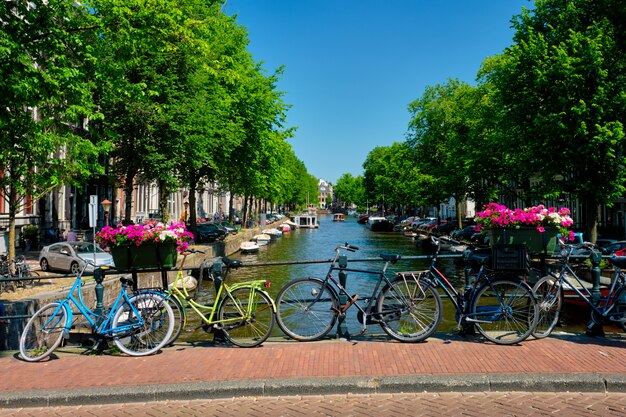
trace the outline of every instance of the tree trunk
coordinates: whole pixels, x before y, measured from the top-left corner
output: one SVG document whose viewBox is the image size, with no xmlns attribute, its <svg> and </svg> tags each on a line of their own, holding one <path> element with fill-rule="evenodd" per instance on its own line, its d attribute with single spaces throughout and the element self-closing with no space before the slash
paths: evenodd
<svg viewBox="0 0 626 417">
<path fill-rule="evenodd" d="M 234 198 L 232 191 L 229 195 L 229 214 L 228 221 L 232 224 L 234 219 L 233 218 L 234 208 L 233 210 Z"/>
<path fill-rule="evenodd" d="M 587 198 L 585 206 L 585 230 L 588 241 L 595 243 L 597 239 L 597 230 L 598 208 L 599 206 L 594 198 Z"/>
<path fill-rule="evenodd" d="M 132 199 L 134 187 L 134 180 L 136 175 L 136 171 L 128 170 L 124 182 L 124 219 L 126 223 L 129 223 L 131 220 L 133 204 L 133 199 Z"/>
<path fill-rule="evenodd" d="M 194 178 L 189 185 L 188 206 L 187 211 L 185 214 L 185 220 L 188 220 L 192 234 L 196 235 L 197 229 L 196 227 L 197 221 L 196 204 L 197 206 L 196 196 L 197 182 Z"/>
<path fill-rule="evenodd" d="M 461 199 L 456 197 L 455 202 L 457 217 L 457 226 L 459 229 L 463 229 L 462 215 L 461 210 Z"/>
<path fill-rule="evenodd" d="M 13 268 L 13 262 L 10 262 L 15 259 L 15 243 L 16 239 L 15 226 L 15 220 L 17 212 L 17 193 L 15 187 L 11 185 L 9 189 L 9 226 L 8 253 L 9 270 L 11 274 L 15 272 Z"/>
<path fill-rule="evenodd" d="M 248 212 L 248 200 L 247 196 L 244 196 L 244 202 L 242 210 L 243 211 L 242 216 L 242 228 L 247 228 Z"/>
<path fill-rule="evenodd" d="M 158 180 L 159 194 L 159 210 L 161 214 L 162 223 L 166 224 L 169 222 L 170 218 L 169 206 L 168 204 L 169 190 L 164 180 Z"/>
</svg>

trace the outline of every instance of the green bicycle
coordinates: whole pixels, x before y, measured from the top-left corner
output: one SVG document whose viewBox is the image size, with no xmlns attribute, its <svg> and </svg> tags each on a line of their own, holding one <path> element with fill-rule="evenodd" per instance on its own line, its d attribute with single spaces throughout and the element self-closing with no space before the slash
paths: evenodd
<svg viewBox="0 0 626 417">
<path fill-rule="evenodd" d="M 208 277 L 215 282 L 215 303 L 206 305 L 199 302 L 190 294 L 185 283 L 183 268 L 187 256 L 192 253 L 204 253 L 204 251 L 190 249 L 183 253 L 183 258 L 175 279 L 166 293 L 171 307 L 174 312 L 174 330 L 167 344 L 172 344 L 180 335 L 186 325 L 188 309 L 196 313 L 203 323 L 202 328 L 208 332 L 221 332 L 233 344 L 240 347 L 254 347 L 263 343 L 270 335 L 273 329 L 275 321 L 276 308 L 273 300 L 264 289 L 269 287 L 269 282 L 262 280 L 255 280 L 232 284 L 227 284 L 226 279 L 229 270 L 241 266 L 241 261 L 225 257 L 221 259 L 222 263 L 215 263 L 211 265 L 203 264 L 201 271 L 208 270 Z M 196 295 L 201 284 L 202 280 L 199 280 Z"/>
</svg>

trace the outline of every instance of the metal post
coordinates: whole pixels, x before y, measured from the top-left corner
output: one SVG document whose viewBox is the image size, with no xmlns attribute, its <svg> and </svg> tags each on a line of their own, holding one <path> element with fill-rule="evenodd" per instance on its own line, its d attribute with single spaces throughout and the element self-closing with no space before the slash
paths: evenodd
<svg viewBox="0 0 626 417">
<path fill-rule="evenodd" d="M 468 308 L 468 304 L 471 297 L 469 297 L 472 286 L 472 267 L 470 261 L 468 260 L 464 268 L 464 279 L 465 281 L 464 292 L 462 296 L 462 300 L 457 300 L 459 303 L 463 303 L 464 309 Z M 475 335 L 476 331 L 473 323 L 468 322 L 464 319 L 460 324 L 461 328 L 460 331 L 462 335 Z"/>
<path fill-rule="evenodd" d="M 338 259 L 338 264 L 340 269 L 338 275 L 340 283 L 345 289 L 347 284 L 347 274 L 344 269 L 347 268 L 348 263 L 346 255 L 340 255 Z M 347 329 L 347 326 L 345 322 L 345 314 L 340 314 L 338 318 L 337 331 L 337 338 L 343 338 L 349 341 L 350 335 Z M 340 306 L 345 305 L 348 301 L 346 295 L 340 292 L 339 297 L 339 302 Z"/>
<path fill-rule="evenodd" d="M 592 250 L 590 255 L 590 259 L 592 264 L 591 272 L 592 280 L 592 301 L 596 307 L 599 303 L 601 298 L 600 287 L 600 281 L 601 271 L 599 266 L 602 259 L 600 251 Z M 597 316 L 592 310 L 589 324 L 587 325 L 586 334 L 589 336 L 604 336 L 602 317 Z"/>
<path fill-rule="evenodd" d="M 105 272 L 103 269 L 98 267 L 94 271 L 94 279 L 96 283 L 95 289 L 96 297 L 96 306 L 94 311 L 98 316 L 102 315 L 104 307 L 103 302 L 104 288 L 103 283 Z"/>
<path fill-rule="evenodd" d="M 211 265 L 211 272 L 214 279 L 214 283 L 216 294 L 216 298 L 213 304 L 213 308 L 217 309 L 219 300 L 217 299 L 217 295 L 218 291 L 221 286 L 223 281 L 222 274 L 223 266 L 221 262 L 216 262 Z M 213 341 L 226 342 L 226 337 L 221 329 L 214 328 L 213 333 L 214 337 Z"/>
</svg>

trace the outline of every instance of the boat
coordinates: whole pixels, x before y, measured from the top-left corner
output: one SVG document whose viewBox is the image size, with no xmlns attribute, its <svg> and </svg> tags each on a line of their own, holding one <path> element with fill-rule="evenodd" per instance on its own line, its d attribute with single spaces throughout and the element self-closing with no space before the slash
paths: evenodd
<svg viewBox="0 0 626 417">
<path fill-rule="evenodd" d="M 278 228 L 284 233 L 287 233 L 291 231 L 292 230 L 290 225 L 282 223 L 283 224 L 280 224 Z"/>
<path fill-rule="evenodd" d="M 263 234 L 269 235 L 271 239 L 276 239 L 282 236 L 282 231 L 276 228 L 270 228 L 262 231 Z"/>
<path fill-rule="evenodd" d="M 387 218 L 380 216 L 381 217 L 374 216 L 370 216 L 366 223 L 366 227 L 373 231 L 380 232 L 387 232 L 393 230 L 393 225 Z"/>
<path fill-rule="evenodd" d="M 297 224 L 299 228 L 319 228 L 319 224 L 317 220 L 317 215 L 313 212 L 308 212 L 302 213 L 296 215 L 291 218 L 292 221 Z"/>
<path fill-rule="evenodd" d="M 338 221 L 342 222 L 345 221 L 345 218 L 343 213 L 336 213 L 334 214 L 333 215 L 333 221 L 337 222 Z"/>
<path fill-rule="evenodd" d="M 245 241 L 240 244 L 240 251 L 245 254 L 258 252 L 259 250 L 259 245 L 257 242 L 249 241 Z"/>
<path fill-rule="evenodd" d="M 369 218 L 369 214 L 362 213 L 361 215 L 360 213 L 357 219 L 357 223 L 362 224 L 366 224 Z"/>
<path fill-rule="evenodd" d="M 258 234 L 260 235 L 255 235 L 251 240 L 256 242 L 259 246 L 267 245 L 270 242 L 271 238 L 269 235 L 265 234 Z"/>
<path fill-rule="evenodd" d="M 280 227 L 282 227 L 284 232 L 284 230 L 285 226 L 289 227 L 292 230 L 294 230 L 299 227 L 298 226 L 296 223 L 290 220 L 284 220 L 280 225 Z"/>
</svg>

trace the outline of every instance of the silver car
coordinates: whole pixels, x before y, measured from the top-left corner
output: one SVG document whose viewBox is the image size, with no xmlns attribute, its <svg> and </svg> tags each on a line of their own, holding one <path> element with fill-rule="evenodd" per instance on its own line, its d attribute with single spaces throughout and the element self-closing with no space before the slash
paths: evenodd
<svg viewBox="0 0 626 417">
<path fill-rule="evenodd" d="M 94 269 L 92 263 L 99 267 L 103 266 L 114 267 L 113 257 L 96 244 L 94 253 L 94 244 L 90 242 L 59 242 L 43 247 L 39 256 L 39 262 L 42 271 L 57 270 L 68 271 L 76 275 L 82 270 L 86 259 L 88 262 L 85 271 L 91 273 Z"/>
</svg>

